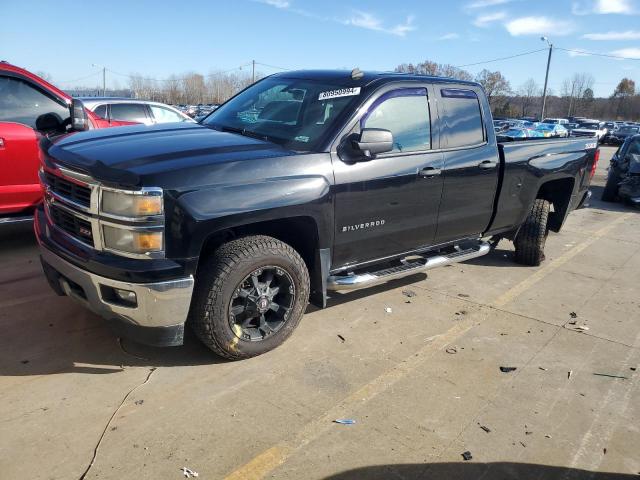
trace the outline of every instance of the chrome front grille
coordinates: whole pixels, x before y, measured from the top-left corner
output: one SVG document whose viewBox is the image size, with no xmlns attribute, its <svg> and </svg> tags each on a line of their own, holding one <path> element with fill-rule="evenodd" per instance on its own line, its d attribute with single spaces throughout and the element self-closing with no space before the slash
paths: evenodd
<svg viewBox="0 0 640 480">
<path fill-rule="evenodd" d="M 46 184 L 51 191 L 61 197 L 83 206 L 88 209 L 91 205 L 91 188 L 73 181 L 46 171 L 44 174 L 46 180 Z"/>
<path fill-rule="evenodd" d="M 48 209 L 50 217 L 54 225 L 68 233 L 77 239 L 93 247 L 94 245 L 92 224 L 88 221 L 79 217 L 65 209 L 59 207 L 55 205 L 49 205 Z"/>
<path fill-rule="evenodd" d="M 145 253 L 132 253 L 107 247 L 104 240 L 104 229 L 108 227 L 141 232 L 156 232 L 164 229 L 164 215 L 133 217 L 124 217 L 103 212 L 101 206 L 103 194 L 107 191 L 121 192 L 127 195 L 151 192 L 158 194 L 163 189 L 152 187 L 143 187 L 139 190 L 120 190 L 103 186 L 89 175 L 51 164 L 41 167 L 39 175 L 44 191 L 44 205 L 49 224 L 58 232 L 75 241 L 99 251 L 107 251 L 122 256 L 134 258 L 164 258 L 164 249 Z"/>
</svg>

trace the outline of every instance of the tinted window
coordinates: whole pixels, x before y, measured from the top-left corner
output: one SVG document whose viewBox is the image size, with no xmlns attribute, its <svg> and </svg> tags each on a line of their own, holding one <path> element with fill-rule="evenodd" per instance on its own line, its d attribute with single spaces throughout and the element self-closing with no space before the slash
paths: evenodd
<svg viewBox="0 0 640 480">
<path fill-rule="evenodd" d="M 61 104 L 51 98 L 25 81 L 16 78 L 0 76 L 0 121 L 21 123 L 35 128 L 36 124 L 36 119 L 40 116 L 47 113 L 53 113 L 58 115 L 62 121 L 70 117 L 70 112 L 69 107 Z"/>
<path fill-rule="evenodd" d="M 428 102 L 425 89 L 401 89 L 384 94 L 375 101 L 368 111 L 362 118 L 360 124 L 361 128 L 380 128 L 390 130 L 393 135 L 394 144 L 393 151 L 397 152 L 420 151 L 430 149 L 430 122 Z"/>
<path fill-rule="evenodd" d="M 447 140 L 447 148 L 453 148 L 477 145 L 485 141 L 484 129 L 479 101 L 476 94 L 472 90 L 454 89 L 443 89 L 441 91 L 443 110 L 442 120 L 444 133 Z"/>
<path fill-rule="evenodd" d="M 121 104 L 111 104 L 111 119 L 114 120 L 143 123 L 147 120 L 145 105 L 141 104 L 127 104 L 123 103 Z"/>
<path fill-rule="evenodd" d="M 106 119 L 107 115 L 106 110 L 107 110 L 107 106 L 105 105 L 100 105 L 102 106 L 98 106 L 94 111 L 95 114 L 104 119 Z"/>
<path fill-rule="evenodd" d="M 151 110 L 157 124 L 158 123 L 163 123 L 180 122 L 185 121 L 185 118 L 173 111 L 167 108 L 154 105 L 150 105 Z"/>
</svg>

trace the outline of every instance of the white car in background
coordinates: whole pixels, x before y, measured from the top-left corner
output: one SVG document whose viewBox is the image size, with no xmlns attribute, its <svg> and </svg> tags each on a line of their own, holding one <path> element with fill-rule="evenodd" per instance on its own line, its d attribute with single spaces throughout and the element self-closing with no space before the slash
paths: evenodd
<svg viewBox="0 0 640 480">
<path fill-rule="evenodd" d="M 603 139 L 607 133 L 607 130 L 603 122 L 592 120 L 587 120 L 580 123 L 577 128 L 573 129 L 571 132 L 571 136 L 592 137 L 597 137 L 598 142 L 602 142 Z"/>
<path fill-rule="evenodd" d="M 97 115 L 106 120 L 133 122 L 148 125 L 177 122 L 194 122 L 194 120 L 184 113 L 173 107 L 159 102 L 140 100 L 128 98 L 104 97 L 81 97 L 80 99 L 85 107 L 93 112 Z"/>
</svg>

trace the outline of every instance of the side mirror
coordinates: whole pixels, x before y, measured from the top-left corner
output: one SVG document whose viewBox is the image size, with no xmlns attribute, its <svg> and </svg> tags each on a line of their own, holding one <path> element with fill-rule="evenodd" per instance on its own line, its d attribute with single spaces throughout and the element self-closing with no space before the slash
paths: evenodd
<svg viewBox="0 0 640 480">
<path fill-rule="evenodd" d="M 364 128 L 356 139 L 352 140 L 352 145 L 353 149 L 362 153 L 364 157 L 369 159 L 373 158 L 378 154 L 393 151 L 393 135 L 389 130 L 376 128 Z"/>
<path fill-rule="evenodd" d="M 50 112 L 52 113 L 46 113 L 37 117 L 36 122 L 36 130 L 43 132 L 51 132 L 62 131 L 64 122 L 62 118 L 56 113 Z"/>
<path fill-rule="evenodd" d="M 72 101 L 71 110 L 71 129 L 75 131 L 84 131 L 89 129 L 89 122 L 87 114 L 84 106 L 82 102 L 78 99 L 74 98 Z"/>
</svg>

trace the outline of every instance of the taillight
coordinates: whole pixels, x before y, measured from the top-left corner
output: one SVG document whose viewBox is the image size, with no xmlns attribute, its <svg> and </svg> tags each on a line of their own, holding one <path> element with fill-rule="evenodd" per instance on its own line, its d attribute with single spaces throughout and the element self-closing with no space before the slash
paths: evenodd
<svg viewBox="0 0 640 480">
<path fill-rule="evenodd" d="M 600 150 L 601 149 L 597 148 L 594 157 L 594 159 L 590 173 L 590 180 L 594 177 L 599 159 L 600 154 Z"/>
</svg>

